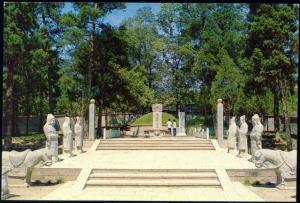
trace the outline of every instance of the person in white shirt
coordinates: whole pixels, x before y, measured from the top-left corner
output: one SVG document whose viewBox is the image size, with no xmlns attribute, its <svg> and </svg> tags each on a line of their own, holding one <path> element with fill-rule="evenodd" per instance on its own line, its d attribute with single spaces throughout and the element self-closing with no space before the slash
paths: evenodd
<svg viewBox="0 0 300 203">
<path fill-rule="evenodd" d="M 173 123 L 173 136 L 176 136 L 176 122 L 174 118 Z"/>
<path fill-rule="evenodd" d="M 172 123 L 170 119 L 168 119 L 167 123 L 167 127 L 169 131 L 169 132 L 172 136 L 173 133 L 172 132 Z"/>
</svg>

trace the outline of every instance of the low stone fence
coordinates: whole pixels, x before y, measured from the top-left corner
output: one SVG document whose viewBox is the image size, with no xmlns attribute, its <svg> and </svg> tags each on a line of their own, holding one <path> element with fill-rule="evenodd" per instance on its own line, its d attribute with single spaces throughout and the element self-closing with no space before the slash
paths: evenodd
<svg viewBox="0 0 300 203">
<path fill-rule="evenodd" d="M 51 182 L 53 183 L 71 181 L 75 181 L 80 173 L 82 169 L 80 168 L 34 168 L 32 174 L 31 178 L 31 182 L 37 182 L 46 183 Z M 8 176 L 8 183 L 10 187 L 24 187 L 24 179 L 20 177 L 16 176 L 17 177 L 12 176 Z"/>
<path fill-rule="evenodd" d="M 274 169 L 226 169 L 226 171 L 231 180 L 232 181 L 236 181 L 243 182 L 247 180 L 251 181 L 251 182 L 255 181 L 259 181 L 263 183 L 266 183 L 271 182 L 276 183 L 276 177 L 277 177 Z"/>
</svg>

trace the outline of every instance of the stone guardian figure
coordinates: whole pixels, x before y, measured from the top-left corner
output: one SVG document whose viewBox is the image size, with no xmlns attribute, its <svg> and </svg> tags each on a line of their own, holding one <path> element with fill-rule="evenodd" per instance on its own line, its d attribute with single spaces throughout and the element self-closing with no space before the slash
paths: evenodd
<svg viewBox="0 0 300 203">
<path fill-rule="evenodd" d="M 58 139 L 59 135 L 58 135 L 57 131 L 59 128 L 57 124 L 57 122 L 55 118 L 52 114 L 48 114 L 47 116 L 46 123 L 43 127 L 43 130 L 45 135 L 47 139 L 46 144 L 46 148 L 50 150 L 52 154 L 52 161 L 54 161 L 56 162 L 60 160 L 58 156 Z"/>
<path fill-rule="evenodd" d="M 238 130 L 239 141 L 238 142 L 238 157 L 246 157 L 248 153 L 247 135 L 248 133 L 248 124 L 246 122 L 245 115 L 244 115 L 240 117 L 240 128 Z"/>
<path fill-rule="evenodd" d="M 65 117 L 65 120 L 62 126 L 62 130 L 64 137 L 64 151 L 68 153 L 69 153 L 69 157 L 75 156 L 72 154 L 73 146 L 73 133 L 70 126 L 70 119 L 69 117 Z"/>
<path fill-rule="evenodd" d="M 237 139 L 238 128 L 235 121 L 235 117 L 232 117 L 230 120 L 229 128 L 228 133 L 228 141 L 227 139 L 228 147 L 228 153 L 230 153 L 230 150 L 234 150 L 236 149 Z"/>
<path fill-rule="evenodd" d="M 76 123 L 74 127 L 75 136 L 76 144 L 77 149 L 79 149 L 83 154 L 83 133 L 84 135 L 83 129 L 83 125 L 82 118 L 78 116 L 76 118 Z"/>
<path fill-rule="evenodd" d="M 264 128 L 260 121 L 260 119 L 258 115 L 256 113 L 252 118 L 253 128 L 250 134 L 251 151 L 251 155 L 252 155 L 249 161 L 254 162 L 254 155 L 256 151 L 262 149 L 262 140 L 261 142 L 263 130 Z"/>
</svg>

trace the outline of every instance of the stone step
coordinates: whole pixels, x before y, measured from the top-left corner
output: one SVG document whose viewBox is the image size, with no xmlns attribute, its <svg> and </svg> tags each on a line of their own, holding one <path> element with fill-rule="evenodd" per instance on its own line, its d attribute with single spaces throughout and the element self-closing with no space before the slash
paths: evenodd
<svg viewBox="0 0 300 203">
<path fill-rule="evenodd" d="M 119 139 L 102 139 L 101 142 L 164 142 L 162 141 L 171 142 L 203 142 L 211 142 L 211 140 L 205 139 L 195 138 L 197 139 L 176 139 L 178 138 L 170 139 L 171 138 L 167 139 L 158 139 L 146 138 L 140 139 L 136 138 L 128 139 L 123 138 Z"/>
<path fill-rule="evenodd" d="M 100 146 L 115 146 L 113 147 L 122 146 L 153 146 L 184 146 L 198 146 L 200 147 L 213 146 L 213 144 L 209 144 L 193 143 L 129 143 L 131 144 L 125 143 L 100 143 Z"/>
<path fill-rule="evenodd" d="M 213 146 L 205 147 L 196 147 L 180 146 L 172 147 L 156 147 L 152 146 L 144 147 L 133 147 L 127 146 L 119 147 L 121 146 L 116 147 L 110 146 L 103 146 L 105 147 L 100 146 L 96 148 L 98 149 L 96 150 L 215 150 Z"/>
<path fill-rule="evenodd" d="M 100 142 L 100 144 L 213 144 L 210 142 L 148 142 L 144 141 L 146 142 Z"/>
<path fill-rule="evenodd" d="M 114 169 L 106 169 L 108 168 L 102 169 L 97 168 L 92 170 L 91 174 L 96 173 L 135 173 L 169 173 L 209 173 L 215 173 L 215 170 L 213 169 L 173 169 L 175 168 L 167 169 L 139 169 L 141 168 L 133 169 L 118 169 L 120 168 Z"/>
<path fill-rule="evenodd" d="M 119 174 L 105 173 L 94 173 L 89 176 L 89 178 L 94 180 L 97 179 L 117 179 L 115 178 L 124 179 L 217 179 L 217 175 L 216 174 L 211 172 L 212 173 L 199 173 L 195 174 L 191 173 L 177 173 L 169 174 L 171 173 L 166 174 L 158 173 L 123 173 Z"/>
<path fill-rule="evenodd" d="M 167 179 L 168 180 L 161 179 L 141 180 L 135 179 L 131 181 L 129 180 L 119 180 L 121 179 L 113 180 L 109 179 L 107 180 L 88 180 L 86 183 L 86 187 L 97 186 L 95 187 L 107 186 L 105 187 L 109 186 L 138 187 L 144 186 L 159 187 L 189 187 L 187 186 L 196 187 L 202 187 L 209 188 L 211 187 L 216 188 L 220 188 L 221 186 L 220 182 L 217 180 L 197 180 L 199 179 L 194 180 L 188 179 L 189 180 Z"/>
<path fill-rule="evenodd" d="M 111 186 L 124 187 L 190 187 L 213 188 L 222 188 L 221 184 L 216 173 L 214 169 L 93 169 L 90 174 L 86 183 L 85 187 L 107 187 Z"/>
<path fill-rule="evenodd" d="M 198 138 L 193 137 L 187 138 L 186 136 L 182 136 L 176 137 L 172 136 L 170 137 L 154 137 L 146 138 L 142 137 L 130 138 L 119 138 L 105 139 L 101 139 L 101 143 L 103 141 L 212 141 L 208 139 Z"/>
</svg>

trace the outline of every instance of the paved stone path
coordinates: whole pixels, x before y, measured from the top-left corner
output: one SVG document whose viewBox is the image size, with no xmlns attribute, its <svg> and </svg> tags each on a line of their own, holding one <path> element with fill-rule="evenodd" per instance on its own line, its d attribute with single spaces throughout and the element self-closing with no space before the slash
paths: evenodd
<svg viewBox="0 0 300 203">
<path fill-rule="evenodd" d="M 236 153 L 228 154 L 225 149 L 219 147 L 216 140 L 212 140 L 215 150 L 119 150 L 96 150 L 101 140 L 96 140 L 91 148 L 85 153 L 69 158 L 64 154 L 59 156 L 65 160 L 54 164 L 50 167 L 59 168 L 83 168 L 76 181 L 68 182 L 63 185 L 43 198 L 43 200 L 183 200 L 206 201 L 264 201 L 261 198 L 240 183 L 236 182 L 231 182 L 225 170 L 226 169 L 243 169 L 256 168 L 253 164 L 247 161 L 247 158 L 240 158 L 236 157 Z M 223 189 L 217 188 L 178 187 L 118 187 L 117 186 L 84 188 L 90 174 L 93 169 L 215 169 Z"/>
</svg>

